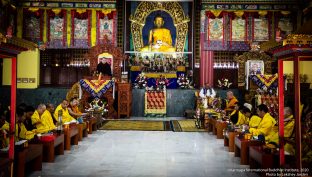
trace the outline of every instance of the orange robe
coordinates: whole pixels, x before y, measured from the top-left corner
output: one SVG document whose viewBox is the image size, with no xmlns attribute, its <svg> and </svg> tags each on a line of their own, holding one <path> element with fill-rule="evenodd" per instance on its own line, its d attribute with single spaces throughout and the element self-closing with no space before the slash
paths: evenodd
<svg viewBox="0 0 312 177">
<path fill-rule="evenodd" d="M 227 105 L 225 110 L 233 110 L 235 106 L 235 105 L 238 101 L 235 96 L 232 98 L 232 99 L 227 102 Z"/>
</svg>

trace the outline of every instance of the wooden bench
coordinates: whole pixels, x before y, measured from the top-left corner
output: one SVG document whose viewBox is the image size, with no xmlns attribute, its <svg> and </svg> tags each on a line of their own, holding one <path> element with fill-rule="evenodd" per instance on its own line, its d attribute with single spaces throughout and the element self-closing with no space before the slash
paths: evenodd
<svg viewBox="0 0 312 177">
<path fill-rule="evenodd" d="M 5 176 L 10 177 L 11 175 L 11 170 L 12 160 L 11 160 L 8 158 L 0 158 L 0 176 Z"/>
<path fill-rule="evenodd" d="M 78 141 L 82 141 L 83 136 L 84 137 L 87 137 L 88 135 L 88 122 L 83 122 L 85 123 L 77 124 L 78 132 Z"/>
<path fill-rule="evenodd" d="M 88 121 L 89 121 L 88 128 L 89 129 L 88 132 L 90 134 L 92 134 L 92 131 L 96 131 L 97 129 L 97 120 L 94 116 L 93 118 L 89 118 Z"/>
<path fill-rule="evenodd" d="M 252 140 L 240 139 L 237 135 L 235 138 L 235 145 L 234 147 L 235 157 L 240 157 L 240 164 L 243 165 L 248 165 L 249 163 L 249 146 L 260 146 L 264 144 L 263 142 L 256 140 Z"/>
<path fill-rule="evenodd" d="M 227 126 L 226 122 L 220 121 L 216 121 L 215 128 L 216 126 L 216 131 L 217 139 L 224 139 L 223 132 L 223 131 Z"/>
<path fill-rule="evenodd" d="M 41 171 L 42 169 L 42 159 L 43 145 L 41 144 L 29 144 L 28 148 L 26 148 L 20 151 L 17 151 L 15 155 L 15 160 L 16 158 L 14 170 L 15 168 L 15 175 L 17 177 L 24 177 L 25 175 L 25 168 L 26 164 L 30 164 L 28 165 L 30 166 L 32 171 Z"/>
<path fill-rule="evenodd" d="M 52 141 L 40 141 L 41 144 L 42 142 L 43 148 L 43 161 L 46 162 L 54 162 L 55 158 L 55 154 L 58 155 L 64 155 L 64 134 L 59 134 L 61 135 L 55 135 L 55 139 Z"/>
<path fill-rule="evenodd" d="M 63 126 L 64 134 L 65 150 L 70 150 L 70 148 L 71 144 L 78 145 L 78 129 L 77 124 L 68 124 L 70 125 L 65 125 Z"/>
<path fill-rule="evenodd" d="M 235 141 L 235 137 L 238 133 L 239 132 L 232 131 L 228 131 L 225 133 L 224 140 L 224 146 L 228 146 L 229 148 L 229 152 L 234 152 Z"/>
<path fill-rule="evenodd" d="M 212 127 L 212 131 L 214 135 L 217 135 L 216 120 L 212 118 L 211 118 L 210 122 Z"/>
</svg>

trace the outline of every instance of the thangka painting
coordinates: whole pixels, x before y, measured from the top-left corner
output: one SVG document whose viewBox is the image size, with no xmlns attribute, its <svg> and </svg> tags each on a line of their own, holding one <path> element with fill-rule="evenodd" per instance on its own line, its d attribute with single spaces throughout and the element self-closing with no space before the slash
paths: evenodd
<svg viewBox="0 0 312 177">
<path fill-rule="evenodd" d="M 79 19 L 75 18 L 74 21 L 74 28 L 75 26 L 74 32 L 75 30 L 74 37 L 76 39 L 88 39 L 88 19 Z"/>
<path fill-rule="evenodd" d="M 58 39 L 62 40 L 63 38 L 64 23 L 64 19 L 62 18 L 60 18 L 56 16 L 55 18 L 51 19 L 50 20 L 50 39 L 53 40 Z"/>
<path fill-rule="evenodd" d="M 25 26 L 25 30 L 24 32 L 25 38 L 33 40 L 34 39 L 38 39 L 39 41 L 40 37 L 40 18 L 37 18 L 33 16 L 28 17 L 30 18 L 25 18 L 24 24 Z"/>
<path fill-rule="evenodd" d="M 281 18 L 278 23 L 278 27 L 282 30 L 281 31 L 285 32 L 285 36 L 286 35 L 290 34 L 293 30 L 293 25 L 290 19 L 288 18 Z"/>
<path fill-rule="evenodd" d="M 246 21 L 244 19 L 238 18 L 233 20 L 232 21 L 232 41 L 244 41 L 245 39 L 245 25 Z"/>
<path fill-rule="evenodd" d="M 257 41 L 265 41 L 269 40 L 269 31 L 268 27 L 269 29 L 268 19 L 264 18 L 255 18 L 254 21 L 254 40 Z"/>
<path fill-rule="evenodd" d="M 223 39 L 223 18 L 217 18 L 213 19 L 209 19 L 209 25 L 208 29 L 209 35 L 209 40 L 214 41 L 222 41 Z"/>
<path fill-rule="evenodd" d="M 110 20 L 106 17 L 103 19 L 99 19 L 100 21 L 100 39 L 104 39 L 104 37 L 106 34 L 108 38 L 111 42 L 113 38 L 113 32 L 114 28 L 113 23 L 113 19 L 110 19 Z"/>
</svg>

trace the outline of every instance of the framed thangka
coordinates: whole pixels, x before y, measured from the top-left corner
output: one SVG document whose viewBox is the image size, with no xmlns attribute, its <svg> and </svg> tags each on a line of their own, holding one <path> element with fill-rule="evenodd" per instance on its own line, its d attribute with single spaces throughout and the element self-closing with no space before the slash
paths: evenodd
<svg viewBox="0 0 312 177">
<path fill-rule="evenodd" d="M 213 19 L 209 19 L 208 32 L 210 42 L 211 41 L 222 41 L 223 39 L 223 18 L 217 18 Z"/>
<path fill-rule="evenodd" d="M 253 32 L 254 40 L 257 41 L 268 41 L 269 39 L 269 26 L 268 19 L 266 18 L 254 18 L 254 28 Z"/>
<path fill-rule="evenodd" d="M 58 10 L 60 11 L 54 10 L 48 10 L 47 13 L 48 18 L 47 23 L 48 28 L 47 26 L 48 33 L 47 31 L 48 47 L 51 48 L 61 48 L 66 47 L 66 10 Z"/>
<path fill-rule="evenodd" d="M 109 41 L 110 40 L 115 46 L 116 42 L 116 34 L 117 30 L 116 15 L 116 11 L 114 10 L 115 11 L 111 11 L 108 13 L 104 13 L 101 11 L 97 11 L 97 18 L 98 16 L 97 23 L 97 44 L 101 44 L 105 38 L 106 35 Z"/>
<path fill-rule="evenodd" d="M 91 33 L 91 22 L 90 24 L 91 16 L 91 12 L 90 10 L 86 10 L 83 12 L 77 12 L 76 10 L 72 10 L 72 33 L 71 37 L 72 37 L 71 43 L 71 47 L 77 48 L 75 47 L 82 48 L 86 48 L 90 47 Z"/>
<path fill-rule="evenodd" d="M 281 18 L 280 20 L 279 18 L 278 27 L 279 29 L 280 27 L 281 31 L 285 32 L 285 36 L 286 35 L 290 34 L 293 30 L 293 25 L 291 21 L 291 19 L 287 18 Z"/>
<path fill-rule="evenodd" d="M 42 41 L 42 34 L 43 16 L 43 10 L 31 11 L 27 10 L 29 9 L 24 9 L 23 28 L 23 38 L 34 42 L 38 42 Z"/>
<path fill-rule="evenodd" d="M 232 41 L 244 41 L 245 39 L 245 29 L 246 31 L 245 26 L 246 22 L 245 19 L 239 18 L 235 18 L 237 19 L 232 20 Z"/>
</svg>

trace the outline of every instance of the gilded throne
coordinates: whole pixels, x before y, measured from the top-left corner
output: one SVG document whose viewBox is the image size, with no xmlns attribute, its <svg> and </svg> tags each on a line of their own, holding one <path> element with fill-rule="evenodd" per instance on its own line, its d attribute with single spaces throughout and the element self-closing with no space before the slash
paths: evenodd
<svg viewBox="0 0 312 177">
<path fill-rule="evenodd" d="M 110 81 L 114 80 L 114 83 L 121 81 L 121 72 L 120 63 L 126 58 L 121 49 L 116 47 L 106 38 L 104 43 L 93 47 L 85 54 L 85 58 L 90 61 L 90 69 L 89 67 L 90 75 L 88 76 L 84 76 L 83 80 L 87 80 L 95 84 L 100 83 L 106 83 Z M 82 109 L 86 108 L 89 104 L 90 97 L 95 97 L 91 94 L 86 91 L 86 90 L 81 88 L 80 82 L 76 82 L 68 92 L 66 98 L 69 99 L 75 97 L 79 97 L 81 100 L 81 107 Z M 101 94 L 100 99 L 106 99 L 108 106 L 108 117 L 113 118 L 117 117 L 117 113 L 113 106 L 114 104 L 114 87 L 110 87 L 102 96 Z M 111 76 L 108 74 L 103 75 L 95 74 L 99 65 L 99 61 L 103 61 L 103 57 L 110 63 L 111 71 Z M 109 58 L 109 60 L 106 59 Z"/>
</svg>

